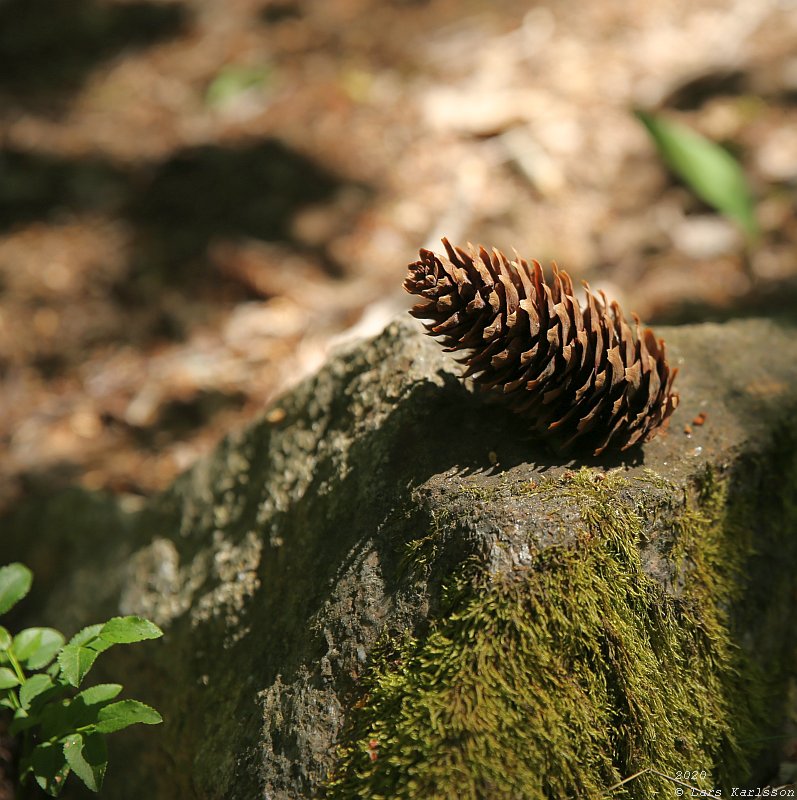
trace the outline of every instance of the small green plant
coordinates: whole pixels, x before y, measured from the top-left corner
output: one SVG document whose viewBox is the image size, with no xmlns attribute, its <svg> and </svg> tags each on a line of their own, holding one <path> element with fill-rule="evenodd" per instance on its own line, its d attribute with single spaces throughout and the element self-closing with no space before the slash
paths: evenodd
<svg viewBox="0 0 797 800">
<path fill-rule="evenodd" d="M 69 772 L 74 772 L 92 791 L 99 792 L 107 766 L 105 735 L 137 723 L 156 724 L 163 720 L 156 710 L 136 700 L 115 700 L 123 688 L 120 684 L 101 684 L 77 691 L 99 654 L 116 644 L 126 644 L 161 637 L 163 632 L 147 619 L 128 615 L 84 628 L 67 642 L 61 633 L 51 628 L 33 627 L 13 635 L 0 625 L 0 710 L 7 709 L 13 714 L 9 729 L 11 734 L 20 738 L 19 781 L 23 785 L 31 775 L 48 796 L 59 796 Z M 27 594 L 32 584 L 32 572 L 22 564 L 14 563 L 0 568 L 0 615 L 4 614 Z"/>
<path fill-rule="evenodd" d="M 727 217 L 735 221 L 743 230 L 750 241 L 755 241 L 759 234 L 752 195 L 745 175 L 737 160 L 724 148 L 678 122 L 639 110 L 636 115 L 650 135 L 660 155 L 669 168 L 689 186 L 697 196 Z"/>
<path fill-rule="evenodd" d="M 274 76 L 272 68 L 267 65 L 246 66 L 242 65 L 229 65 L 222 68 L 208 86 L 205 97 L 206 104 L 213 107 L 222 106 L 247 91 L 265 89 L 273 80 Z"/>
</svg>

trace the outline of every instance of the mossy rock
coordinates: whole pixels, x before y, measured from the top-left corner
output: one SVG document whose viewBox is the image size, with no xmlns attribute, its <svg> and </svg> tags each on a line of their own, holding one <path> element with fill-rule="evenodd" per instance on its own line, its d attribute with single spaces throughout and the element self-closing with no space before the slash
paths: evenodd
<svg viewBox="0 0 797 800">
<path fill-rule="evenodd" d="M 675 791 L 672 777 L 706 790 L 765 780 L 772 775 L 794 657 L 797 532 L 797 362 L 784 360 L 796 330 L 788 322 L 748 321 L 661 331 L 683 372 L 679 380 L 683 401 L 667 433 L 626 458 L 562 462 L 526 439 L 519 420 L 473 395 L 456 380 L 457 367 L 411 324 L 401 320 L 375 339 L 338 354 L 320 373 L 285 396 L 263 422 L 233 438 L 140 512 L 74 493 L 20 510 L 3 525 L 9 553 L 47 577 L 47 594 L 34 610 L 36 622 L 72 629 L 115 613 L 142 613 L 165 627 L 165 638 L 107 658 L 108 674 L 164 713 L 163 729 L 118 737 L 106 783 L 108 796 L 170 798 L 483 798 L 646 797 Z M 686 436 L 682 429 L 701 410 L 707 422 Z"/>
<path fill-rule="evenodd" d="M 694 496 L 676 508 L 677 489 L 650 476 L 632 479 L 584 468 L 572 475 L 504 489 L 522 496 L 535 513 L 563 526 L 557 544 L 541 544 L 538 526 L 523 529 L 496 543 L 506 549 L 496 570 L 477 558 L 467 562 L 449 585 L 441 613 L 423 635 L 387 642 L 344 732 L 342 758 L 329 785 L 329 798 L 490 798 L 647 797 L 676 788 L 667 776 L 683 775 L 687 764 L 697 774 L 687 782 L 703 790 L 737 785 L 748 777 L 761 748 L 754 743 L 762 730 L 771 729 L 774 712 L 765 697 L 777 684 L 734 641 L 731 607 L 746 596 L 738 576 L 752 556 L 747 530 L 727 518 L 726 486 L 705 473 Z M 648 549 L 670 572 L 665 583 L 648 574 L 643 566 Z M 669 519 L 661 534 L 650 538 L 652 517 Z M 491 504 L 506 505 L 501 491 L 480 511 L 493 518 Z M 571 508 L 579 509 L 579 520 L 572 520 Z"/>
</svg>

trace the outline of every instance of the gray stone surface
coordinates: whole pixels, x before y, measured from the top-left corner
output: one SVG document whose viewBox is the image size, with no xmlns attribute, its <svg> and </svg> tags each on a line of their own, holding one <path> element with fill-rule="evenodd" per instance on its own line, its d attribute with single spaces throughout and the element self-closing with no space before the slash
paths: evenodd
<svg viewBox="0 0 797 800">
<path fill-rule="evenodd" d="M 708 465 L 721 471 L 751 463 L 750 483 L 778 479 L 760 465 L 775 452 L 780 460 L 795 440 L 797 391 L 796 327 L 788 321 L 753 320 L 661 330 L 680 375 L 676 384 L 683 398 L 667 432 L 627 456 L 562 460 L 527 440 L 522 421 L 473 394 L 456 379 L 459 367 L 410 320 L 398 320 L 377 338 L 339 353 L 315 376 L 281 399 L 262 422 L 226 440 L 214 455 L 183 476 L 172 489 L 144 508 L 74 491 L 21 509 L 3 524 L 2 561 L 23 560 L 35 570 L 36 582 L 26 616 L 70 631 L 117 613 L 146 615 L 165 628 L 164 640 L 108 653 L 103 665 L 136 696 L 155 705 L 168 721 L 160 730 L 129 734 L 114 746 L 106 794 L 118 798 L 295 798 L 312 796 L 331 768 L 350 693 L 380 635 L 417 627 L 436 607 L 442 580 L 466 558 L 523 560 L 523 543 L 511 532 L 531 528 L 543 545 L 566 536 L 567 508 L 551 526 L 515 497 L 487 505 L 466 493 L 561 473 L 585 463 L 597 469 L 620 469 L 631 477 L 653 470 L 681 488 Z M 439 555 L 423 580 L 408 579 L 405 569 L 406 543 L 429 529 L 432 521 L 453 508 L 459 522 L 440 539 Z M 647 567 L 666 584 L 666 571 L 651 553 Z M 683 428 L 702 410 L 707 421 L 687 436 Z M 772 494 L 780 502 L 796 487 L 784 485 Z"/>
</svg>

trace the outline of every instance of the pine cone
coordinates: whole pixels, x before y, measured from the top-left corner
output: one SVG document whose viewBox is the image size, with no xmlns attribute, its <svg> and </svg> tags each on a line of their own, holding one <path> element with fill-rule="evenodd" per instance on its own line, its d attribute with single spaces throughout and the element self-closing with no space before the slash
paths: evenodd
<svg viewBox="0 0 797 800">
<path fill-rule="evenodd" d="M 465 375 L 483 387 L 502 394 L 509 407 L 529 420 L 533 431 L 565 453 L 574 446 L 591 449 L 596 456 L 608 448 L 624 450 L 653 437 L 677 406 L 679 397 L 671 388 L 678 369 L 669 369 L 663 340 L 657 340 L 649 328 L 641 329 L 639 318 L 633 314 L 635 331 L 627 324 L 616 302 L 609 303 L 602 291 L 597 297 L 585 282 L 587 304 L 584 310 L 574 295 L 571 277 L 553 265 L 553 282 L 547 285 L 540 264 L 517 258 L 511 263 L 501 251 L 470 247 L 467 252 L 442 239 L 448 257 L 421 249 L 420 260 L 410 265 L 404 289 L 425 299 L 409 312 L 417 318 L 431 320 L 426 326 L 427 332 L 439 338 L 447 351 L 467 350 Z"/>
</svg>

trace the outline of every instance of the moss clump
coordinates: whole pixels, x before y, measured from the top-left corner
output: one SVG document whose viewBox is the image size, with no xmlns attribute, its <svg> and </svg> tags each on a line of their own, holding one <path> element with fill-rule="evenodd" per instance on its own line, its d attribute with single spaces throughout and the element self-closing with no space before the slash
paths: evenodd
<svg viewBox="0 0 797 800">
<path fill-rule="evenodd" d="M 746 765 L 739 741 L 748 738 L 756 696 L 739 652 L 731 643 L 724 595 L 728 564 L 718 569 L 720 551 L 733 552 L 737 565 L 746 555 L 738 548 L 721 548 L 724 535 L 722 484 L 704 480 L 700 507 L 688 504 L 678 520 L 676 594 L 670 594 L 643 571 L 639 545 L 644 522 L 626 480 L 585 470 L 536 486 L 531 493 L 553 515 L 566 495 L 580 507 L 581 524 L 567 545 L 533 550 L 529 568 L 496 575 L 470 560 L 449 588 L 446 611 L 422 640 L 409 638 L 385 651 L 374 667 L 366 692 L 351 714 L 343 739 L 338 767 L 327 786 L 327 798 L 411 799 L 647 797 L 676 788 L 660 773 L 704 770 L 689 782 L 707 790 L 744 778 Z M 618 786 L 626 778 L 649 767 L 655 770 Z"/>
</svg>

